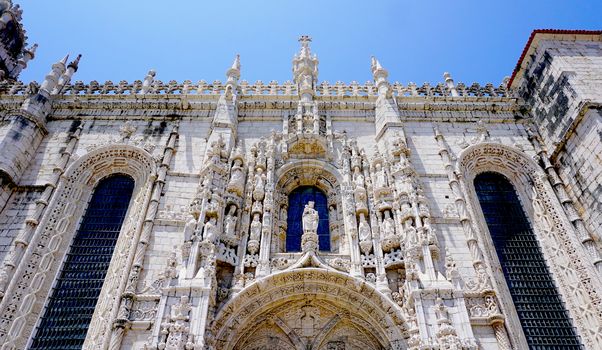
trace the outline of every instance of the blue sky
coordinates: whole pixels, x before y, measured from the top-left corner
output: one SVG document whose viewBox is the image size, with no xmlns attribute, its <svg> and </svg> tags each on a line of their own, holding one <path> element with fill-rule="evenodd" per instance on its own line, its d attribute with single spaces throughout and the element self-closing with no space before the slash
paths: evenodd
<svg viewBox="0 0 602 350">
<path fill-rule="evenodd" d="M 375 55 L 389 72 L 391 81 L 423 83 L 442 81 L 442 73 L 448 70 L 456 81 L 500 84 L 504 76 L 510 75 L 532 30 L 538 28 L 577 29 L 602 29 L 602 1 L 366 1 L 312 0 L 298 1 L 276 0 L 247 1 L 225 0 L 212 1 L 100 0 L 13 0 L 24 9 L 23 20 L 30 42 L 39 44 L 36 57 L 21 75 L 23 81 L 42 80 L 52 64 L 68 53 L 84 55 L 74 80 L 114 81 L 142 79 L 150 68 L 156 69 L 158 80 L 222 80 L 236 53 L 241 54 L 242 78 L 251 82 L 276 80 L 280 82 L 292 79 L 291 58 L 298 48 L 297 36 L 307 34 L 313 37 L 312 49 L 320 59 L 320 81 L 370 81 L 370 56 Z"/>
</svg>

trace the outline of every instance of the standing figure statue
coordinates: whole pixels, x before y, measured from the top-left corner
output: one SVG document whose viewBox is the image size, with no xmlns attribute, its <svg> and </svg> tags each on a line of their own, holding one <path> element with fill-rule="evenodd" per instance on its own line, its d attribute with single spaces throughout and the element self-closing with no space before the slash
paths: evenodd
<svg viewBox="0 0 602 350">
<path fill-rule="evenodd" d="M 319 221 L 319 217 L 318 213 L 314 208 L 314 201 L 309 201 L 305 206 L 302 217 L 303 231 L 305 233 L 311 232 L 316 234 Z"/>
</svg>

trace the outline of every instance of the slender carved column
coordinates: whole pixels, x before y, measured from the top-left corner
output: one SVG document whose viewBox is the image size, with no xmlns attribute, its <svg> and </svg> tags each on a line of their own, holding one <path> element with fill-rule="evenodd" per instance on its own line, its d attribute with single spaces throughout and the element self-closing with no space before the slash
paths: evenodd
<svg viewBox="0 0 602 350">
<path fill-rule="evenodd" d="M 152 192 L 136 248 L 124 291 L 121 295 L 121 300 L 117 315 L 113 323 L 113 328 L 110 337 L 109 350 L 115 350 L 119 349 L 125 332 L 124 331 L 128 323 L 131 309 L 136 291 L 136 287 L 152 231 L 167 173 L 172 157 L 175 152 L 175 143 L 178 136 L 178 125 L 176 124 L 173 128 L 168 139 L 154 183 L 152 188 Z"/>
<path fill-rule="evenodd" d="M 557 174 L 556 170 L 549 160 L 547 152 L 543 146 L 539 136 L 533 127 L 527 126 L 526 129 L 530 140 L 538 156 L 552 186 L 569 220 L 573 226 L 578 236 L 578 238 L 584 247 L 587 253 L 592 259 L 592 261 L 598 272 L 602 277 L 602 255 L 596 243 L 595 238 L 593 233 L 588 231 L 584 221 L 578 213 L 573 202 L 568 195 L 565 185 Z"/>
<path fill-rule="evenodd" d="M 435 138 L 439 147 L 439 154 L 443 162 L 448 178 L 448 183 L 454 197 L 455 204 L 460 218 L 462 228 L 464 232 L 469 250 L 471 255 L 473 265 L 477 275 L 477 283 L 474 287 L 479 290 L 486 289 L 491 290 L 492 288 L 490 277 L 486 271 L 483 261 L 483 252 L 479 246 L 476 233 L 471 222 L 470 216 L 468 212 L 465 198 L 456 174 L 454 170 L 453 160 L 450 151 L 444 138 L 437 126 L 438 125 L 434 125 Z"/>
<path fill-rule="evenodd" d="M 264 205 L 263 210 L 261 238 L 261 246 L 259 254 L 259 259 L 257 277 L 260 277 L 268 275 L 270 271 L 270 250 L 273 226 L 272 222 L 274 218 L 274 203 L 275 181 L 274 175 L 275 169 L 275 148 L 276 136 L 273 134 L 269 142 L 266 146 L 266 158 L 267 166 Z"/>
</svg>

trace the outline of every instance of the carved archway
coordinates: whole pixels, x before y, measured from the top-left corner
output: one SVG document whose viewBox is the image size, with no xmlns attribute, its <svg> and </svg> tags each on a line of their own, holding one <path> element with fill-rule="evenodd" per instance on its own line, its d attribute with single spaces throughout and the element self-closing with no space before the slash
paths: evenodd
<svg viewBox="0 0 602 350">
<path fill-rule="evenodd" d="M 467 198 L 467 208 L 477 226 L 476 231 L 479 235 L 479 241 L 483 243 L 489 266 L 500 266 L 491 238 L 486 234 L 488 230 L 478 200 L 473 183 L 476 176 L 485 172 L 495 172 L 504 175 L 514 186 L 541 245 L 545 257 L 577 329 L 586 345 L 593 348 L 602 348 L 602 335 L 599 331 L 602 327 L 601 294 L 602 286 L 592 265 L 588 260 L 554 192 L 543 170 L 523 152 L 505 145 L 489 142 L 485 142 L 469 146 L 459 154 L 456 165 L 456 171 L 459 175 L 461 187 Z M 500 282 L 505 280 L 499 269 L 491 269 L 494 276 L 494 286 L 501 297 L 500 301 L 509 320 L 508 325 L 514 344 L 527 344 L 522 337 L 522 330 L 517 316 L 510 303 L 512 299 L 505 284 Z"/>
<path fill-rule="evenodd" d="M 213 345 L 217 350 L 259 349 L 263 346 L 270 348 L 292 349 L 299 350 L 304 349 L 321 350 L 330 348 L 343 349 L 403 349 L 407 348 L 403 335 L 406 329 L 401 310 L 384 295 L 365 282 L 342 273 L 315 268 L 304 268 L 284 271 L 259 280 L 244 289 L 222 308 L 212 324 L 211 331 L 214 336 Z"/>
<path fill-rule="evenodd" d="M 141 148 L 123 144 L 99 148 L 83 156 L 70 165 L 59 184 L 46 212 L 39 225 L 21 263 L 7 289 L 6 295 L 11 297 L 4 298 L 0 304 L 0 314 L 3 318 L 0 329 L 0 342 L 3 343 L 2 349 L 25 348 L 37 319 L 43 308 L 58 270 L 76 231 L 80 219 L 97 183 L 109 175 L 119 173 L 128 175 L 136 182 L 129 208 L 117 242 L 86 338 L 85 348 L 92 344 L 102 344 L 106 343 L 109 332 L 129 268 L 131 254 L 137 238 L 149 199 L 155 172 L 155 163 L 151 155 Z"/>
<path fill-rule="evenodd" d="M 341 249 L 345 243 L 342 215 L 342 204 L 341 189 L 342 177 L 337 168 L 325 161 L 312 159 L 305 159 L 303 160 L 292 160 L 281 167 L 276 171 L 278 202 L 277 200 L 279 212 L 281 213 L 289 208 L 288 198 L 290 193 L 297 188 L 303 186 L 315 186 L 326 194 L 329 211 L 329 220 L 331 240 L 331 245 L 336 253 L 344 253 L 346 249 Z M 277 228 L 277 232 L 281 232 L 281 235 L 286 232 L 286 226 L 282 226 L 286 220 L 282 220 L 285 215 L 281 214 L 280 219 L 281 226 Z M 284 249 L 273 249 L 273 251 L 281 252 Z"/>
</svg>

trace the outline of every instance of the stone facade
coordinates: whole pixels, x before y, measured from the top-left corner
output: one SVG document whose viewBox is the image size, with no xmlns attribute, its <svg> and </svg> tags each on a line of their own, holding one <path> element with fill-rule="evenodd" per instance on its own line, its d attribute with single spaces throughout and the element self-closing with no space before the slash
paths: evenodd
<svg viewBox="0 0 602 350">
<path fill-rule="evenodd" d="M 82 216 L 98 181 L 112 174 L 126 174 L 135 181 L 134 193 L 82 348 L 91 349 L 524 349 L 528 346 L 472 183 L 483 172 L 500 172 L 514 185 L 577 333 L 585 349 L 602 349 L 602 262 L 600 255 L 602 164 L 602 122 L 601 103 L 602 49 L 600 32 L 535 31 L 511 79 L 500 86 L 455 83 L 448 73 L 438 86 L 389 83 L 387 70 L 372 57 L 373 82 L 332 84 L 318 81 L 318 59 L 311 51 L 309 37 L 301 36 L 299 52 L 293 58 L 293 81 L 249 84 L 241 78 L 239 57 L 226 72 L 226 82 L 160 82 L 151 70 L 141 82 L 70 82 L 80 59 L 58 61 L 41 84 L 6 80 L 0 84 L 0 170 L 2 185 L 0 196 L 0 349 L 28 349 Z M 300 252 L 286 252 L 287 213 L 296 203 L 289 203 L 288 195 L 299 186 L 315 186 L 327 196 L 330 251 L 319 251 L 313 209 L 306 208 Z"/>
</svg>

